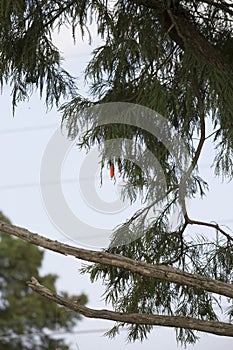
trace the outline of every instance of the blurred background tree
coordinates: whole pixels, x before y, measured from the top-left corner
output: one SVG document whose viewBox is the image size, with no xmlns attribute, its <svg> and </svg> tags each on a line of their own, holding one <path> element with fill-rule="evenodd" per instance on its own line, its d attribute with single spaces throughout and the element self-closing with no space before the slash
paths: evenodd
<svg viewBox="0 0 233 350">
<path fill-rule="evenodd" d="M 44 251 L 36 246 L 27 243 L 20 239 L 12 237 L 4 233 L 0 232 L 0 333 L 0 348 L 7 350 L 42 350 L 55 349 L 59 344 L 59 350 L 67 350 L 68 346 L 65 341 L 63 336 L 58 334 L 72 331 L 81 318 L 78 314 L 57 305 L 47 300 L 32 292 L 27 286 L 25 282 L 33 276 L 37 277 L 50 288 L 55 292 L 55 286 L 58 276 L 53 274 L 48 274 L 44 276 L 40 276 L 40 270 L 44 255 Z M 66 292 L 62 292 L 62 296 L 73 298 L 79 298 L 79 303 L 84 305 L 87 301 L 87 297 L 84 293 L 78 296 L 69 296 Z M 0 219 L 9 223 L 11 221 L 0 212 Z"/>
</svg>

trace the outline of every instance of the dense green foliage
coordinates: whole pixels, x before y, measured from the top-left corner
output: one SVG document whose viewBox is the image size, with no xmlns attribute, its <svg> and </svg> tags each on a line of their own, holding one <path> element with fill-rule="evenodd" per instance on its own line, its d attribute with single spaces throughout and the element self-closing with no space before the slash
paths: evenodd
<svg viewBox="0 0 233 350">
<path fill-rule="evenodd" d="M 122 193 L 133 201 L 140 197 L 143 203 L 150 204 L 156 197 L 156 188 L 152 186 L 155 173 L 150 178 L 150 168 L 146 173 L 125 157 L 126 139 L 132 139 L 136 156 L 143 158 L 143 152 L 148 149 L 155 154 L 164 171 L 167 187 L 161 206 L 161 214 L 146 222 L 148 211 L 142 210 L 116 231 L 115 240 L 125 234 L 144 233 L 143 237 L 128 245 L 122 245 L 109 251 L 153 264 L 164 264 L 232 283 L 232 238 L 219 232 L 203 237 L 200 223 L 192 238 L 186 234 L 190 221 L 184 203 L 184 196 L 191 197 L 204 194 L 207 185 L 198 175 L 198 160 L 207 136 L 204 126 L 207 122 L 216 152 L 213 162 L 216 174 L 232 178 L 233 172 L 233 60 L 233 41 L 232 34 L 233 6 L 229 1 L 155 0 L 120 0 L 115 2 L 78 0 L 34 1 L 1 1 L 1 32 L 0 37 L 1 83 L 11 83 L 13 91 L 13 105 L 27 97 L 35 88 L 45 92 L 45 97 L 48 107 L 60 102 L 62 97 L 70 98 L 60 109 L 70 137 L 75 137 L 79 131 L 89 130 L 80 135 L 80 147 L 90 148 L 96 143 L 101 147 L 102 167 L 113 161 L 126 183 Z M 92 279 L 102 277 L 106 285 L 106 299 L 113 304 L 115 310 L 125 312 L 136 311 L 145 313 L 178 314 L 209 320 L 216 319 L 216 300 L 211 294 L 201 290 L 175 285 L 152 279 L 145 280 L 124 270 L 100 265 L 95 265 L 84 270 L 90 272 Z M 118 124 L 98 126 L 98 114 L 86 109 L 106 102 L 129 102 L 148 107 L 164 116 L 183 138 L 195 169 L 180 176 L 178 167 L 164 145 L 145 129 Z M 97 33 L 104 39 L 104 44 L 94 50 L 93 57 L 86 68 L 86 78 L 90 85 L 90 100 L 82 98 L 75 89 L 75 81 L 61 67 L 61 56 L 58 49 L 52 45 L 51 32 L 65 24 L 71 25 L 74 40 L 76 30 L 86 33 L 92 20 L 97 23 Z M 120 156 L 110 158 L 104 147 L 105 141 L 122 137 Z M 171 210 L 180 203 L 184 212 L 175 231 L 171 231 L 169 224 Z M 129 339 L 144 338 L 151 327 L 131 325 L 129 331 Z M 196 341 L 193 331 L 177 330 L 177 339 L 184 343 Z M 194 143 L 194 137 L 199 137 L 199 143 Z M 186 188 L 181 196 L 180 188 Z M 111 334 L 117 332 L 115 327 Z"/>
<path fill-rule="evenodd" d="M 39 271 L 42 263 L 44 252 L 37 247 L 18 239 L 12 237 L 0 232 L 0 293 L 1 297 L 0 306 L 0 347 L 9 350 L 35 350 L 55 349 L 58 344 L 60 349 L 69 349 L 63 338 L 59 333 L 72 330 L 80 316 L 56 305 L 32 292 L 26 284 L 26 281 L 31 279 L 31 275 L 36 277 L 55 292 L 55 283 L 58 276 L 50 274 L 44 276 L 40 276 Z M 1 212 L 0 219 L 9 222 Z M 86 296 L 82 294 L 82 302 L 86 303 Z M 56 338 L 48 334 L 52 332 L 56 332 Z M 68 296 L 66 292 L 62 295 Z"/>
</svg>

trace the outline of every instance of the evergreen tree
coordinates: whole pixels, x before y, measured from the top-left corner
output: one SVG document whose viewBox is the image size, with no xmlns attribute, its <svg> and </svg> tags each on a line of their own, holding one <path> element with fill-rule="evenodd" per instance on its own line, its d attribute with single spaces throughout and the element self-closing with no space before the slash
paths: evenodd
<svg viewBox="0 0 233 350">
<path fill-rule="evenodd" d="M 1 32 L 0 36 L 1 58 L 1 84 L 10 83 L 13 90 L 13 106 L 26 98 L 36 89 L 45 94 L 47 106 L 59 105 L 62 97 L 71 99 L 60 107 L 69 136 L 76 137 L 78 124 L 89 129 L 80 137 L 80 146 L 89 148 L 96 144 L 102 147 L 102 166 L 113 161 L 126 183 L 122 193 L 133 201 L 140 197 L 143 203 L 151 203 L 158 193 L 153 185 L 153 169 L 145 163 L 146 172 L 125 158 L 126 139 L 132 140 L 132 147 L 138 157 L 143 158 L 146 148 L 155 154 L 163 169 L 167 187 L 161 202 L 161 216 L 152 218 L 145 227 L 148 211 L 146 207 L 115 231 L 113 242 L 117 243 L 126 233 L 138 236 L 143 231 L 143 236 L 129 244 L 113 245 L 104 253 L 112 253 L 117 256 L 130 258 L 135 262 L 144 262 L 154 266 L 173 267 L 185 272 L 208 277 L 217 282 L 232 284 L 232 236 L 216 224 L 190 219 L 185 203 L 185 198 L 204 194 L 208 186 L 198 175 L 198 161 L 207 137 L 212 137 L 216 153 L 213 163 L 216 174 L 231 179 L 233 172 L 233 110 L 233 66 L 232 62 L 233 50 L 232 25 L 233 6 L 229 1 L 155 0 L 120 0 L 113 3 L 106 1 L 32 1 L 1 1 Z M 110 262 L 103 264 L 101 258 L 91 259 L 99 263 L 83 270 L 91 274 L 91 279 L 102 278 L 106 286 L 106 300 L 112 303 L 114 310 L 127 314 L 136 312 L 143 315 L 160 314 L 168 316 L 180 315 L 206 321 L 218 320 L 215 308 L 216 299 L 209 289 L 201 288 L 200 284 L 172 283 L 166 275 L 156 278 L 137 273 L 118 264 L 109 267 Z M 107 102 L 129 102 L 148 107 L 164 116 L 182 137 L 192 161 L 186 172 L 180 176 L 179 166 L 173 162 L 171 155 L 161 141 L 142 128 L 123 124 L 98 125 L 99 115 L 86 107 L 99 106 Z M 91 87 L 90 99 L 85 99 L 75 90 L 75 80 L 61 67 L 61 53 L 52 43 L 51 32 L 65 24 L 71 24 L 74 40 L 76 28 L 80 29 L 83 36 L 88 30 L 90 19 L 96 18 L 97 33 L 105 40 L 104 44 L 96 49 L 86 69 L 86 77 Z M 152 328 L 151 322 L 140 324 L 132 321 L 129 327 L 129 338 L 134 340 L 138 338 L 143 339 Z M 117 138 L 122 138 L 119 156 L 109 159 L 105 141 Z M 171 232 L 169 225 L 171 211 L 176 204 L 181 204 L 182 212 L 178 228 Z M 195 342 L 196 336 L 192 329 L 177 328 L 177 339 L 183 343 Z M 216 231 L 216 237 L 202 237 L 202 227 L 209 227 Z M 197 225 L 198 235 L 187 236 L 189 225 Z M 110 335 L 115 335 L 119 327 L 128 323 L 121 321 L 110 331 Z M 213 129 L 206 135 L 206 122 Z M 193 140 L 197 135 L 200 140 L 195 148 Z"/>
<path fill-rule="evenodd" d="M 71 331 L 80 318 L 80 316 L 64 308 L 58 306 L 32 292 L 24 282 L 33 276 L 37 276 L 50 288 L 55 292 L 55 283 L 58 276 L 50 274 L 41 277 L 39 271 L 43 260 L 44 252 L 37 247 L 17 238 L 12 237 L 4 233 L 0 232 L 0 292 L 1 296 L 0 307 L 0 348 L 8 350 L 27 350 L 34 349 L 38 350 L 53 349 L 57 347 L 64 350 L 68 348 L 63 338 L 59 333 L 66 331 Z M 0 212 L 1 220 L 10 223 L 10 221 Z M 83 304 L 87 301 L 86 295 L 80 295 Z M 55 337 L 51 333 L 57 333 Z M 68 296 L 66 292 L 62 295 Z"/>
</svg>

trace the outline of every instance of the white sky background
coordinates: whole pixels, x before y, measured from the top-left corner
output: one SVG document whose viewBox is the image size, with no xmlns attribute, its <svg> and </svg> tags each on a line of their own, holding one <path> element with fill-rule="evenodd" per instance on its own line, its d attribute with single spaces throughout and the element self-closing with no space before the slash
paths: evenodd
<svg viewBox="0 0 233 350">
<path fill-rule="evenodd" d="M 41 160 L 47 144 L 54 132 L 60 125 L 60 116 L 55 109 L 47 113 L 43 102 L 39 100 L 38 95 L 34 95 L 28 103 L 22 103 L 17 107 L 15 117 L 12 116 L 12 111 L 9 87 L 5 87 L 0 98 L 0 111 L 1 115 L 0 138 L 1 167 L 0 178 L 0 188 L 1 198 L 0 209 L 14 224 L 24 227 L 53 239 L 61 240 L 72 245 L 54 226 L 49 219 L 42 202 L 39 185 Z M 213 172 L 210 168 L 212 158 L 211 143 L 210 139 L 201 160 L 200 170 L 204 179 L 208 180 L 210 191 L 204 200 L 197 199 L 190 203 L 189 208 L 191 217 L 208 221 L 214 220 L 229 226 L 233 225 L 232 204 L 232 193 L 233 187 L 232 183 L 224 184 L 213 176 Z M 48 251 L 45 256 L 42 273 L 57 273 L 60 277 L 57 285 L 59 290 L 66 290 L 71 293 L 77 294 L 84 291 L 89 297 L 88 307 L 96 308 L 106 307 L 101 300 L 103 289 L 100 282 L 91 284 L 87 276 L 81 276 L 78 270 L 82 263 L 72 258 L 59 255 Z M 138 342 L 129 344 L 124 341 L 127 333 L 123 332 L 113 340 L 103 337 L 103 333 L 78 334 L 69 336 L 71 350 L 77 349 L 76 340 L 80 350 L 93 349 L 91 348 L 106 350 L 110 348 L 114 350 L 123 348 L 136 350 L 140 349 L 149 350 L 162 348 L 168 350 L 177 349 L 174 330 L 165 329 L 156 327 L 147 340 L 142 343 Z M 65 66 L 73 75 L 80 77 L 80 83 L 81 93 L 86 93 L 89 87 L 83 87 L 81 73 L 88 61 L 91 48 L 79 40 L 73 47 L 71 32 L 63 30 L 57 39 L 66 59 Z M 187 349 L 202 350 L 218 350 L 221 346 L 225 350 L 231 350 L 233 342 L 231 338 L 221 337 L 210 335 L 202 335 L 200 341 Z M 109 227 L 109 223 L 115 221 L 120 223 L 121 218 L 128 216 L 128 211 L 123 212 L 116 217 L 91 212 L 89 207 L 82 205 L 83 211 L 81 215 L 88 223 L 100 227 L 104 224 Z M 108 329 L 113 323 L 108 321 L 83 319 L 79 324 L 77 330 L 83 330 Z M 64 192 L 73 209 L 80 200 L 76 182 L 64 184 Z M 100 193 L 104 198 L 110 201 L 115 199 L 115 190 L 113 182 L 108 177 L 108 170 L 104 175 L 106 182 Z M 75 177 L 75 172 L 70 174 L 67 168 L 64 177 L 69 179 Z"/>
</svg>

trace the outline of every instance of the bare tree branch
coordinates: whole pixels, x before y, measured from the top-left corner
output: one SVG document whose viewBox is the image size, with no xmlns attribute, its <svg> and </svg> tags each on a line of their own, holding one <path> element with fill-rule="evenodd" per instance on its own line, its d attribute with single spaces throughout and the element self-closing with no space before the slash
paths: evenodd
<svg viewBox="0 0 233 350">
<path fill-rule="evenodd" d="M 64 306 L 86 317 L 91 318 L 105 319 L 120 322 L 132 324 L 151 325 L 157 326 L 178 327 L 195 330 L 218 335 L 222 336 L 226 336 L 233 337 L 233 325 L 231 324 L 215 321 L 208 321 L 196 319 L 191 317 L 179 316 L 167 316 L 150 314 L 128 313 L 122 313 L 106 310 L 105 309 L 99 310 L 89 308 L 81 305 L 52 292 L 47 288 L 39 283 L 33 276 L 32 280 L 27 283 L 30 288 L 37 293 L 50 300 L 56 303 Z"/>
<path fill-rule="evenodd" d="M 227 239 L 229 242 L 233 242 L 233 237 L 223 230 L 217 223 L 206 222 L 190 219 L 187 215 L 187 218 L 186 216 L 187 224 L 194 225 L 204 226 L 216 229 L 218 231 L 224 235 Z"/>
<path fill-rule="evenodd" d="M 73 256 L 79 259 L 86 261 L 109 265 L 129 270 L 130 271 L 146 277 L 155 278 L 166 281 L 201 289 L 221 295 L 233 298 L 233 285 L 229 284 L 197 274 L 188 273 L 178 269 L 162 265 L 155 265 L 133 260 L 118 254 L 111 254 L 106 252 L 90 250 L 71 246 L 57 241 L 52 240 L 22 228 L 0 221 L 0 231 L 10 234 L 36 245 L 56 252 L 61 254 Z"/>
</svg>

